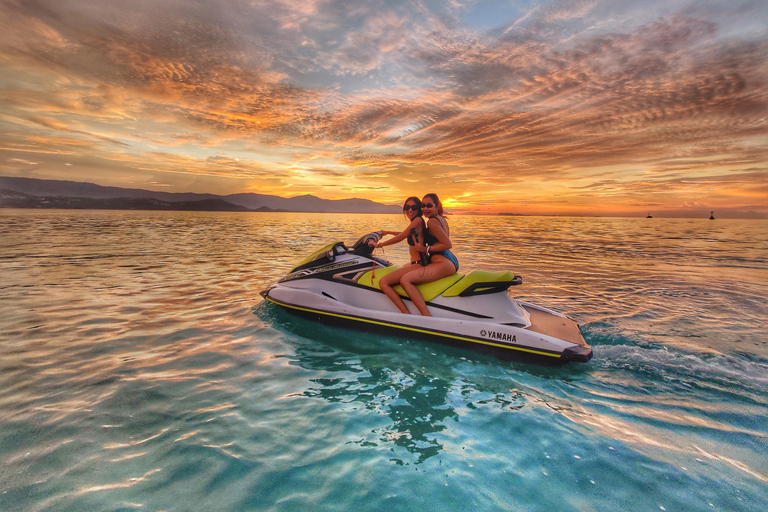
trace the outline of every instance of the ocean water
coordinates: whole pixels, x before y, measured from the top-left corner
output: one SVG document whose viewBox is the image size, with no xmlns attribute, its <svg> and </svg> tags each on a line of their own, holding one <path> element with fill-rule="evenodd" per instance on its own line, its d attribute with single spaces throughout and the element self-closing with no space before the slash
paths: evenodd
<svg viewBox="0 0 768 512">
<path fill-rule="evenodd" d="M 763 511 L 768 509 L 768 227 L 766 221 L 527 217 L 450 217 L 454 244 L 463 269 L 511 270 L 524 277 L 524 284 L 510 290 L 517 297 L 567 313 L 579 322 L 595 356 L 588 364 L 543 366 L 419 340 L 357 332 L 300 319 L 262 301 L 259 293 L 310 252 L 338 239 L 350 244 L 367 231 L 404 226 L 399 216 L 116 211 L 0 210 L 0 510 L 5 511 L 325 511 Z M 393 247 L 382 256 L 398 263 L 407 260 L 405 247 Z"/>
</svg>

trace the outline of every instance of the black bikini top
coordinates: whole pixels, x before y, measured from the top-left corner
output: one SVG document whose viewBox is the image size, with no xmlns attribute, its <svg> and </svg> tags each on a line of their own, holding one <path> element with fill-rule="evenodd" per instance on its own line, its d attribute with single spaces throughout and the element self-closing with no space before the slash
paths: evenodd
<svg viewBox="0 0 768 512">
<path fill-rule="evenodd" d="M 409 234 L 407 238 L 407 242 L 409 246 L 415 246 L 414 239 L 413 241 L 413 236 Z M 422 233 L 426 233 L 428 232 L 426 226 L 426 224 L 422 216 L 421 218 L 422 226 Z M 426 234 L 425 237 L 427 236 Z"/>
<path fill-rule="evenodd" d="M 429 245 L 430 246 L 435 244 L 439 242 L 439 240 L 431 233 L 430 233 L 428 228 L 427 228 L 425 236 L 425 245 Z M 443 223 L 441 222 L 439 217 L 436 217 L 442 228 L 443 227 L 444 229 Z"/>
</svg>

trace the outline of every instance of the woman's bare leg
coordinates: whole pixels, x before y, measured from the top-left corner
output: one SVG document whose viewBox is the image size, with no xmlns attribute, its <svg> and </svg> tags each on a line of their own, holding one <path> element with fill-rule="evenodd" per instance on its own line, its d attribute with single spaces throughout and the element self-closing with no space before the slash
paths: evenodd
<svg viewBox="0 0 768 512">
<path fill-rule="evenodd" d="M 393 287 L 398 284 L 402 276 L 420 266 L 418 265 L 410 265 L 399 269 L 386 275 L 380 279 L 379 284 L 380 288 L 402 313 L 410 314 L 402 299 Z"/>
<path fill-rule="evenodd" d="M 400 283 L 403 288 L 414 304 L 423 316 L 431 316 L 428 310 L 425 302 L 416 285 L 435 281 L 442 278 L 456 273 L 456 269 L 453 263 L 444 256 L 434 255 L 431 263 L 420 270 L 416 269 L 407 273 L 400 278 Z"/>
</svg>

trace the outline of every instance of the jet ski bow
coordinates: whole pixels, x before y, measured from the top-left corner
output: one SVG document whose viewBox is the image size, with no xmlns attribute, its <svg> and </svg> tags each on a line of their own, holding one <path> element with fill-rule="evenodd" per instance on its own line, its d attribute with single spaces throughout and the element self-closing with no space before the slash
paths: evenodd
<svg viewBox="0 0 768 512">
<path fill-rule="evenodd" d="M 592 349 L 585 341 L 576 322 L 563 314 L 513 298 L 508 292 L 509 287 L 522 284 L 522 278 L 508 271 L 494 272 L 474 270 L 466 274 L 460 273 L 418 286 L 432 316 L 421 316 L 400 286 L 395 287 L 412 314 L 401 313 L 379 287 L 379 279 L 400 267 L 373 255 L 373 246 L 382 236 L 381 231 L 363 235 L 350 249 L 342 242 L 336 242 L 316 251 L 303 260 L 286 275 L 261 293 L 266 300 L 291 311 L 334 324 L 344 324 L 408 336 L 420 337 L 472 347 L 483 347 L 506 353 L 526 354 L 558 362 L 588 362 L 592 356 Z"/>
</svg>

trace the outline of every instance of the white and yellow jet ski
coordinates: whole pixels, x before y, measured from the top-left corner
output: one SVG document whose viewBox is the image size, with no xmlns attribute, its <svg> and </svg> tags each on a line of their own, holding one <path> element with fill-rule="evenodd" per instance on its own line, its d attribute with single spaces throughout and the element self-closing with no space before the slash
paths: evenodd
<svg viewBox="0 0 768 512">
<path fill-rule="evenodd" d="M 592 356 L 592 349 L 585 341 L 576 322 L 560 313 L 512 298 L 507 291 L 510 286 L 522 284 L 522 278 L 509 272 L 472 271 L 467 274 L 458 273 L 440 280 L 418 286 L 432 316 L 422 316 L 399 286 L 395 288 L 402 297 L 412 314 L 401 313 L 380 288 L 378 283 L 381 278 L 400 267 L 373 255 L 373 245 L 382 235 L 379 231 L 362 236 L 350 249 L 342 241 L 331 244 L 315 252 L 301 262 L 287 275 L 260 293 L 266 300 L 295 312 L 333 323 L 372 328 L 380 332 L 392 332 L 407 336 L 423 336 L 460 345 L 491 348 L 497 351 L 535 355 L 551 361 L 567 361 L 588 362 Z"/>
</svg>

